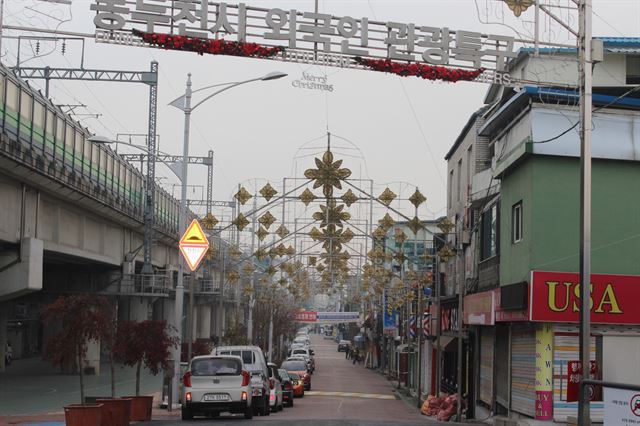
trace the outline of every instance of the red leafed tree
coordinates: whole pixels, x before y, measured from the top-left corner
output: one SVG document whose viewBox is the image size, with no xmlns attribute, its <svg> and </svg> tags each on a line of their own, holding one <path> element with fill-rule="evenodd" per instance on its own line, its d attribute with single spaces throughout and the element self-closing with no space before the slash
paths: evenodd
<svg viewBox="0 0 640 426">
<path fill-rule="evenodd" d="M 87 346 L 90 340 L 100 340 L 101 332 L 108 317 L 109 305 L 105 297 L 89 294 L 81 294 L 64 297 L 59 297 L 55 302 L 43 309 L 43 319 L 46 324 L 61 323 L 61 329 L 53 336 L 49 340 L 47 344 L 45 354 L 56 365 L 63 366 L 75 362 L 79 374 L 80 384 L 81 403 L 84 403 L 84 377 L 82 363 L 87 351 Z"/>
<path fill-rule="evenodd" d="M 211 354 L 212 348 L 212 344 L 209 342 L 201 340 L 197 340 L 192 343 L 192 357 L 203 355 L 207 355 Z M 183 342 L 181 346 L 181 362 L 189 362 L 188 357 L 188 342 Z"/>
<path fill-rule="evenodd" d="M 126 365 L 136 367 L 136 395 L 140 395 L 140 374 L 143 364 L 154 375 L 158 374 L 161 370 L 171 368 L 171 349 L 177 347 L 178 341 L 177 337 L 171 335 L 171 330 L 165 321 L 148 321 L 138 322 L 127 321 L 119 324 L 116 342 L 114 350 L 116 357 Z"/>
</svg>

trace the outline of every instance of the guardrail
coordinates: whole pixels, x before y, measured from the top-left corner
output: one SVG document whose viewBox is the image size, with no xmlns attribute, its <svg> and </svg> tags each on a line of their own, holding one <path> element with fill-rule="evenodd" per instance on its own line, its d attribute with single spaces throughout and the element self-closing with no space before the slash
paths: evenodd
<svg viewBox="0 0 640 426">
<path fill-rule="evenodd" d="M 148 295 L 153 296 L 166 296 L 170 293 L 171 285 L 169 277 L 165 275 L 133 274 L 125 274 L 120 280 L 118 287 L 118 293 L 124 294 Z"/>
</svg>

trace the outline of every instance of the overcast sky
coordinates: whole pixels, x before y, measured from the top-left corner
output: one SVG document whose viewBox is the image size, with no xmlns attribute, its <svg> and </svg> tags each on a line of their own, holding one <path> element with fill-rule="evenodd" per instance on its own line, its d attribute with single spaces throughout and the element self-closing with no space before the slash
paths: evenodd
<svg viewBox="0 0 640 426">
<path fill-rule="evenodd" d="M 213 99 L 194 112 L 192 119 L 191 155 L 206 155 L 211 148 L 215 153 L 215 176 L 214 199 L 229 200 L 239 183 L 255 177 L 281 183 L 283 176 L 291 177 L 292 160 L 301 144 L 330 132 L 356 143 L 366 159 L 366 170 L 358 159 L 346 159 L 345 163 L 379 183 L 402 181 L 417 185 L 429 200 L 425 216 L 444 215 L 446 204 L 446 164 L 443 158 L 471 113 L 481 106 L 488 85 L 477 83 L 449 84 L 355 70 L 313 67 L 275 61 L 229 57 L 201 56 L 187 52 L 169 52 L 153 49 L 97 44 L 90 40 L 86 44 L 85 68 L 147 70 L 151 60 L 158 60 L 160 67 L 158 130 L 163 151 L 175 154 L 182 152 L 183 113 L 166 105 L 183 92 L 187 73 L 192 73 L 194 88 L 256 77 L 275 70 L 287 72 L 289 77 L 276 81 L 255 83 L 236 88 Z M 412 22 L 417 24 L 508 35 L 530 31 L 531 10 L 525 13 L 522 20 L 515 19 L 502 4 L 494 0 L 344 1 L 320 1 L 320 11 L 340 16 L 366 17 L 382 21 Z M 57 103 L 83 103 L 88 107 L 77 112 L 102 114 L 99 119 L 79 117 L 95 133 L 111 137 L 119 133 L 146 133 L 148 88 L 135 84 L 52 82 L 51 94 Z M 71 10 L 65 6 L 44 4 L 36 0 L 5 0 L 5 25 L 45 27 L 87 33 L 94 33 L 89 0 L 74 0 Z M 640 36 L 640 0 L 601 0 L 594 3 L 594 35 Z M 56 51 L 44 57 L 53 44 L 42 42 L 38 57 L 26 63 L 35 66 L 80 66 L 79 42 L 69 42 L 63 57 L 58 44 Z M 315 75 L 326 75 L 335 89 L 330 93 L 295 88 L 292 82 L 301 78 L 303 70 Z M 283 1 L 247 0 L 248 5 L 313 11 L 314 1 Z M 16 41 L 4 40 L 3 45 L 3 63 L 15 65 Z M 566 34 L 558 26 L 545 24 L 542 32 L 555 40 L 566 40 Z M 190 183 L 205 184 L 205 170 L 192 167 Z M 32 57 L 33 44 L 23 43 L 21 53 L 23 59 Z M 170 178 L 164 182 L 176 182 L 167 170 L 158 173 Z M 571 0 L 549 0 L 562 5 L 570 4 Z M 509 25 L 484 24 L 487 20 Z M 15 30 L 4 34 L 19 35 Z"/>
</svg>

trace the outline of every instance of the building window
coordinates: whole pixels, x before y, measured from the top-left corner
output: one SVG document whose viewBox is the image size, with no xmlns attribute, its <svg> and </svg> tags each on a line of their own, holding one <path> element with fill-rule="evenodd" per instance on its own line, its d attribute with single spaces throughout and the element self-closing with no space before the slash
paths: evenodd
<svg viewBox="0 0 640 426">
<path fill-rule="evenodd" d="M 462 175 L 461 177 L 462 169 L 462 160 L 461 158 L 458 162 L 457 169 L 457 183 L 456 181 L 457 187 L 457 201 L 461 201 L 461 187 Z"/>
<path fill-rule="evenodd" d="M 626 57 L 626 84 L 640 84 L 640 56 L 632 56 L 630 55 Z"/>
<path fill-rule="evenodd" d="M 449 174 L 448 196 L 448 207 L 451 208 L 452 204 L 453 183 L 453 176 L 454 172 L 452 169 Z"/>
<path fill-rule="evenodd" d="M 517 243 L 521 241 L 523 237 L 522 207 L 522 201 L 520 201 L 512 206 L 512 243 Z"/>
<path fill-rule="evenodd" d="M 495 256 L 499 253 L 499 249 L 498 240 L 499 236 L 498 217 L 498 203 L 496 203 L 483 213 L 481 219 L 481 260 L 485 260 Z"/>
</svg>

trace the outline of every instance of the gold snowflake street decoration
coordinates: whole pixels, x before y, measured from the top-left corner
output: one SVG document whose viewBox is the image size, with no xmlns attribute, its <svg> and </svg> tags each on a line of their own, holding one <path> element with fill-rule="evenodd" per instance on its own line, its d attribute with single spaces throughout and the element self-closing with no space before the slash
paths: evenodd
<svg viewBox="0 0 640 426">
<path fill-rule="evenodd" d="M 269 201 L 279 192 L 273 188 L 270 183 L 268 183 L 259 191 L 260 193 L 266 201 Z"/>
<path fill-rule="evenodd" d="M 414 193 L 410 198 L 409 196 L 409 201 L 417 208 L 423 203 L 426 201 L 426 197 L 416 188 L 415 192 Z"/>
<path fill-rule="evenodd" d="M 360 199 L 353 193 L 351 189 L 350 189 L 339 198 L 349 207 Z"/>
<path fill-rule="evenodd" d="M 246 190 L 244 186 L 242 186 L 234 196 L 238 201 L 241 205 L 244 205 L 248 200 L 252 198 L 252 195 Z"/>
<path fill-rule="evenodd" d="M 451 257 L 455 256 L 454 252 L 451 248 L 447 242 L 440 250 L 438 254 L 440 258 L 444 263 L 448 262 Z"/>
<path fill-rule="evenodd" d="M 382 228 L 386 231 L 390 229 L 395 223 L 395 222 L 387 212 L 384 217 L 378 221 L 378 222 Z"/>
<path fill-rule="evenodd" d="M 241 213 L 240 213 L 237 218 L 232 221 L 232 224 L 236 226 L 239 231 L 241 231 L 250 223 L 248 219 Z"/>
<path fill-rule="evenodd" d="M 449 234 L 454 227 L 455 229 L 455 225 L 446 217 L 440 221 L 437 226 L 444 234 Z"/>
<path fill-rule="evenodd" d="M 259 241 L 263 241 L 269 233 L 264 227 L 260 226 L 258 230 L 254 234 L 258 237 Z"/>
<path fill-rule="evenodd" d="M 276 219 L 269 211 L 265 212 L 262 216 L 258 218 L 259 223 L 262 225 L 267 229 L 274 223 L 275 223 Z"/>
<path fill-rule="evenodd" d="M 323 264 L 319 264 L 316 266 L 316 270 L 321 273 L 325 270 L 325 266 Z"/>
<path fill-rule="evenodd" d="M 314 181 L 313 190 L 323 186 L 323 194 L 327 197 L 331 197 L 333 194 L 333 188 L 342 189 L 341 182 L 339 181 L 346 179 L 351 175 L 351 171 L 346 168 L 340 168 L 343 161 L 341 160 L 334 161 L 333 153 L 329 150 L 324 153 L 321 161 L 319 158 L 315 158 L 316 169 L 309 169 L 304 172 L 305 177 Z"/>
<path fill-rule="evenodd" d="M 270 265 L 265 269 L 265 273 L 269 275 L 269 276 L 273 276 L 277 271 L 277 270 L 274 266 Z"/>
<path fill-rule="evenodd" d="M 398 251 L 395 255 L 394 257 L 396 261 L 400 264 L 403 264 L 406 258 L 406 257 L 403 251 Z"/>
<path fill-rule="evenodd" d="M 246 276 L 250 276 L 255 271 L 255 267 L 250 263 L 247 263 L 243 266 L 242 271 Z"/>
<path fill-rule="evenodd" d="M 204 228 L 208 230 L 212 230 L 219 222 L 219 221 L 215 216 L 210 213 L 207 213 L 205 217 L 203 218 L 201 222 Z"/>
<path fill-rule="evenodd" d="M 338 205 L 337 206 L 335 200 L 330 200 L 328 205 L 320 205 L 320 211 L 315 212 L 312 216 L 314 220 L 321 221 L 320 227 L 325 227 L 330 224 L 334 224 L 338 226 L 342 227 L 342 222 L 350 220 L 351 216 L 348 212 L 342 210 L 346 207 L 342 204 Z"/>
<path fill-rule="evenodd" d="M 397 197 L 396 194 L 387 187 L 378 198 L 378 200 L 386 206 L 388 207 L 395 198 Z"/>
<path fill-rule="evenodd" d="M 508 5 L 509 9 L 513 11 L 513 12 L 516 17 L 520 17 L 522 13 L 528 9 L 529 7 L 533 5 L 535 0 L 505 0 L 506 4 Z"/>
<path fill-rule="evenodd" d="M 322 233 L 315 227 L 314 226 L 310 232 L 309 231 L 309 235 L 313 240 L 317 241 L 322 237 Z"/>
<path fill-rule="evenodd" d="M 417 235 L 418 232 L 421 228 L 425 228 L 424 227 L 423 223 L 419 220 L 417 216 L 415 216 L 412 220 L 407 223 L 407 225 L 412 232 Z"/>
<path fill-rule="evenodd" d="M 281 239 L 286 237 L 286 236 L 290 234 L 290 231 L 283 225 L 281 225 L 275 232 Z"/>
</svg>

